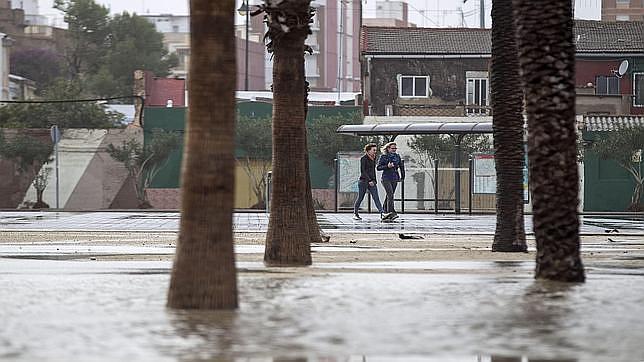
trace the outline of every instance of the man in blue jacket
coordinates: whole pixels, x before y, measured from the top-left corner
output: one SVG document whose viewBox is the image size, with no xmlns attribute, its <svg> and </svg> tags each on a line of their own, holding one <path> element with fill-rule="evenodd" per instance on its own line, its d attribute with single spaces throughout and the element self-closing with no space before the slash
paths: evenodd
<svg viewBox="0 0 644 362">
<path fill-rule="evenodd" d="M 384 211 L 390 214 L 388 218 L 392 220 L 398 218 L 398 216 L 394 208 L 394 195 L 398 182 L 404 180 L 405 173 L 402 159 L 397 153 L 397 146 L 395 142 L 388 142 L 382 149 L 382 154 L 378 161 L 377 170 L 382 171 L 381 181 L 386 192 L 386 196 L 383 207 Z"/>
</svg>

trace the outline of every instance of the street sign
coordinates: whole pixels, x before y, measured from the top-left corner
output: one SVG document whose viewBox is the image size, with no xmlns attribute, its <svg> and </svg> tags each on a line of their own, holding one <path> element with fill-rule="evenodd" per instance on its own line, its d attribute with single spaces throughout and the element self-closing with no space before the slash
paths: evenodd
<svg viewBox="0 0 644 362">
<path fill-rule="evenodd" d="M 50 129 L 50 133 L 51 139 L 54 144 L 57 144 L 60 140 L 61 136 L 60 131 L 57 125 L 53 125 Z"/>
</svg>

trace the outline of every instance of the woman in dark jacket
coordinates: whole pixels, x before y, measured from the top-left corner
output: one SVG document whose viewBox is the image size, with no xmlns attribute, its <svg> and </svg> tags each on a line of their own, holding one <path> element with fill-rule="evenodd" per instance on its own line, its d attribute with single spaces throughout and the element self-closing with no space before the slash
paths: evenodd
<svg viewBox="0 0 644 362">
<path fill-rule="evenodd" d="M 385 217 L 381 203 L 379 199 L 378 192 L 376 185 L 376 174 L 375 170 L 376 164 L 375 159 L 376 161 L 377 144 L 367 144 L 364 148 L 365 153 L 360 160 L 360 169 L 361 173 L 358 184 L 359 190 L 358 197 L 355 202 L 354 207 L 354 220 L 361 220 L 359 213 L 359 208 L 367 191 L 370 193 L 375 205 L 380 213 L 383 220 Z"/>
<path fill-rule="evenodd" d="M 378 161 L 377 170 L 382 171 L 381 181 L 386 192 L 386 196 L 384 204 L 384 212 L 390 213 L 389 219 L 396 219 L 398 216 L 394 208 L 394 195 L 398 182 L 404 180 L 405 173 L 402 158 L 396 153 L 397 149 L 397 146 L 395 142 L 388 142 L 383 148 L 383 152 Z"/>
</svg>

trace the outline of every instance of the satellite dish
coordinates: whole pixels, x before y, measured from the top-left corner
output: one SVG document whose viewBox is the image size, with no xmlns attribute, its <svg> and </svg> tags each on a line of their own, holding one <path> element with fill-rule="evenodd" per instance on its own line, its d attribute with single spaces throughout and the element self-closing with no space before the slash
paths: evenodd
<svg viewBox="0 0 644 362">
<path fill-rule="evenodd" d="M 617 73 L 619 77 L 623 76 L 627 72 L 629 65 L 629 64 L 628 60 L 623 60 L 620 64 Z"/>
</svg>

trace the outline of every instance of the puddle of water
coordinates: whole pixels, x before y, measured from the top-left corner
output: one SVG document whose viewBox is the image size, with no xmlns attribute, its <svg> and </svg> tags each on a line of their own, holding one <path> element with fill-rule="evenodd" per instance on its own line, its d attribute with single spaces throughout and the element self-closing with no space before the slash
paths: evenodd
<svg viewBox="0 0 644 362">
<path fill-rule="evenodd" d="M 0 259 L 0 322 L 0 357 L 15 360 L 149 360 L 162 361 L 189 360 L 334 361 L 361 360 L 372 361 L 418 360 L 457 361 L 502 361 L 489 356 L 526 356 L 515 361 L 540 358 L 560 361 L 637 360 L 644 358 L 641 342 L 644 338 L 644 281 L 642 277 L 593 274 L 584 285 L 567 285 L 532 281 L 528 272 L 517 278 L 508 269 L 531 267 L 527 262 L 474 263 L 448 264 L 452 267 L 499 268 L 496 276 L 447 274 L 331 273 L 320 276 L 288 274 L 242 273 L 239 278 L 241 308 L 235 312 L 167 311 L 165 304 L 169 275 L 170 262 L 64 262 Z"/>
</svg>

